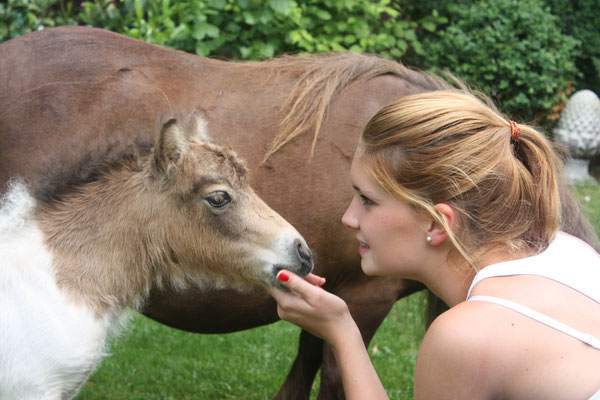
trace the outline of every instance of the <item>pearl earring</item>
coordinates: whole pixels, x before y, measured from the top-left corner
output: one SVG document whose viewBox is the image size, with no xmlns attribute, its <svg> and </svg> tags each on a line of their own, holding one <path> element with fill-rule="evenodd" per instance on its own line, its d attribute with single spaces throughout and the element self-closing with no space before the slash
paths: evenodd
<svg viewBox="0 0 600 400">
<path fill-rule="evenodd" d="M 431 236 L 427 236 L 426 238 L 426 242 L 430 243 L 432 241 L 432 237 Z"/>
</svg>

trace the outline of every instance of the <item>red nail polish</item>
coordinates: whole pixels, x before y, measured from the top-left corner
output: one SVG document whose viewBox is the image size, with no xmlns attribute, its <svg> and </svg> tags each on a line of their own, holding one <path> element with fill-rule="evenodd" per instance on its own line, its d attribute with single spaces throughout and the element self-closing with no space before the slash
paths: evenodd
<svg viewBox="0 0 600 400">
<path fill-rule="evenodd" d="M 284 272 L 280 272 L 277 276 L 277 279 L 281 281 L 286 282 L 289 280 L 289 276 L 288 274 Z"/>
</svg>

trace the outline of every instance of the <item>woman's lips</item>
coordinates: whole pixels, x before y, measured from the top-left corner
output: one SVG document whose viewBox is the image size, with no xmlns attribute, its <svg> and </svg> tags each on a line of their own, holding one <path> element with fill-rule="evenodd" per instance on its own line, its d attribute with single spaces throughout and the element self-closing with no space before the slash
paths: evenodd
<svg viewBox="0 0 600 400">
<path fill-rule="evenodd" d="M 370 249 L 369 245 L 363 242 L 359 241 L 359 253 L 362 254 L 366 253 L 371 250 Z"/>
</svg>

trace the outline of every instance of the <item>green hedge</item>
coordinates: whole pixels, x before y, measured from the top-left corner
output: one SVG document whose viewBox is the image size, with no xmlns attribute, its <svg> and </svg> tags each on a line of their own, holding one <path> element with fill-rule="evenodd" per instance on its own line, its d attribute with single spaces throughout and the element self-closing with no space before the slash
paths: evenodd
<svg viewBox="0 0 600 400">
<path fill-rule="evenodd" d="M 445 68 L 494 97 L 502 108 L 521 120 L 535 120 L 539 123 L 550 124 L 546 117 L 555 118 L 552 108 L 564 101 L 578 75 L 575 60 L 579 41 L 559 30 L 559 18 L 552 14 L 542 0 L 496 0 L 488 2 L 476 2 L 469 4 L 460 4 L 449 2 L 443 14 L 448 18 L 449 24 L 423 37 L 424 57 L 423 65 L 430 68 Z"/>
<path fill-rule="evenodd" d="M 208 0 L 181 1 L 169 0 L 8 0 L 0 4 L 0 41 L 46 27 L 67 24 L 89 25 L 108 29 L 150 42 L 206 56 L 233 59 L 262 59 L 285 53 L 349 50 L 379 54 L 386 57 L 405 60 L 407 64 L 428 69 L 447 69 L 473 85 L 492 95 L 504 111 L 522 120 L 552 124 L 544 118 L 558 110 L 570 91 L 595 80 L 587 78 L 600 70 L 600 33 L 596 28 L 599 24 L 596 10 L 585 8 L 586 25 L 579 27 L 577 17 L 563 16 L 562 0 L 499 0 L 484 2 L 465 0 Z M 577 5 L 568 4 L 569 11 L 578 10 Z M 580 1 L 591 6 L 595 0 Z M 560 18 L 553 15 L 552 10 L 562 14 Z"/>
<path fill-rule="evenodd" d="M 421 54 L 421 48 L 415 32 L 420 24 L 402 19 L 398 10 L 389 5 L 391 0 L 364 1 L 360 0 L 322 0 L 318 1 L 270 0 L 204 0 L 186 1 L 164 0 L 95 0 L 85 1 L 79 6 L 77 2 L 50 0 L 8 0 L 7 5 L 0 5 L 0 41 L 40 28 L 64 24 L 79 24 L 101 27 L 157 44 L 207 56 L 241 59 L 265 59 L 281 53 L 318 52 L 349 49 L 353 51 L 375 53 L 391 58 L 401 58 L 409 48 Z"/>
<path fill-rule="evenodd" d="M 577 49 L 576 62 L 577 67 L 582 73 L 575 83 L 575 89 L 590 89 L 600 95 L 600 2 L 597 0 L 573 0 L 569 1 L 561 0 L 545 0 L 548 4 L 555 15 L 560 16 L 558 20 L 559 25 L 562 31 L 578 39 L 581 42 Z"/>
<path fill-rule="evenodd" d="M 6 0 L 0 3 L 0 42 L 37 30 L 54 26 L 77 23 L 77 17 L 72 2 L 52 0 Z"/>
</svg>

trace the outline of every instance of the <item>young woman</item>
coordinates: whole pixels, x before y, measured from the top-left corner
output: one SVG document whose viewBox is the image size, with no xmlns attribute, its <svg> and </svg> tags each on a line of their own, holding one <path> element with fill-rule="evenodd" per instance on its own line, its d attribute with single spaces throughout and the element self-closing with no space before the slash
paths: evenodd
<svg viewBox="0 0 600 400">
<path fill-rule="evenodd" d="M 369 275 L 392 275 L 421 281 L 451 308 L 429 327 L 420 350 L 416 368 L 414 393 L 416 399 L 600 399 L 600 256 L 587 244 L 559 231 L 560 201 L 559 196 L 560 162 L 543 135 L 528 126 L 509 121 L 473 95 L 458 91 L 441 91 L 405 97 L 379 111 L 367 125 L 349 171 L 355 194 L 341 221 L 355 231 L 364 272 Z M 343 300 L 319 288 L 325 279 L 311 274 L 305 280 L 284 270 L 277 277 L 286 290 L 272 289 L 271 293 L 278 303 L 279 315 L 329 342 L 334 350 L 341 372 L 347 399 L 384 399 L 388 398 L 369 359 L 359 331 Z"/>
</svg>

